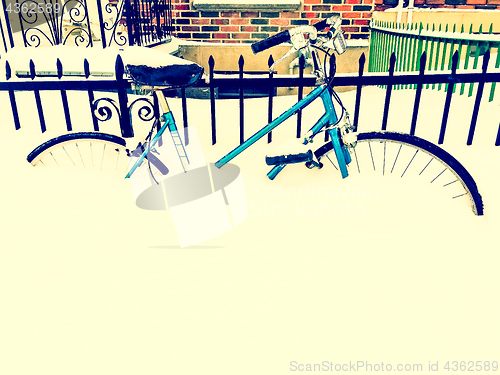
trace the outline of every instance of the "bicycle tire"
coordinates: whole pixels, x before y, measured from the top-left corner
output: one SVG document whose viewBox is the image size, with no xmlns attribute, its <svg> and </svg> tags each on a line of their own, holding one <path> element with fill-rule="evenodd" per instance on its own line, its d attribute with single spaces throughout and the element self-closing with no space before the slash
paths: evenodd
<svg viewBox="0 0 500 375">
<path fill-rule="evenodd" d="M 33 165 L 43 164 L 44 165 L 49 163 L 61 166 L 62 164 L 87 167 L 98 167 L 103 168 L 106 152 L 111 152 L 112 156 L 116 153 L 116 160 L 113 156 L 113 162 L 108 162 L 111 169 L 118 169 L 119 162 L 124 155 L 128 161 L 126 142 L 123 138 L 109 134 L 97 132 L 79 132 L 66 134 L 56 137 L 36 147 L 27 157 L 27 161 Z M 72 145 L 76 146 L 72 158 L 70 149 Z M 99 143 L 102 147 L 93 146 Z M 107 164 L 105 169 L 109 169 Z M 90 148 L 86 147 L 89 143 Z M 59 150 L 63 150 L 62 154 Z"/>
<path fill-rule="evenodd" d="M 472 210 L 476 215 L 480 216 L 484 214 L 483 202 L 476 183 L 472 176 L 462 164 L 454 157 L 449 153 L 440 147 L 424 139 L 407 134 L 394 132 L 376 131 L 374 132 L 359 133 L 357 136 L 357 143 L 368 142 L 369 147 L 371 142 L 389 142 L 401 145 L 394 161 L 393 170 L 398 159 L 399 153 L 403 145 L 412 148 L 416 150 L 414 156 L 420 151 L 431 157 L 420 173 L 421 175 L 427 167 L 434 159 L 440 162 L 445 168 L 440 174 L 431 181 L 432 184 L 441 174 L 448 170 L 456 177 L 456 180 L 442 186 L 447 186 L 457 181 L 459 181 L 464 189 L 470 200 Z M 324 145 L 315 151 L 315 155 L 318 160 L 332 151 L 333 147 L 330 142 Z M 357 146 L 353 148 L 354 157 L 354 166 L 361 174 L 360 167 L 356 153 Z M 413 160 L 412 158 L 401 176 L 403 176 Z M 384 169 L 386 164 L 385 143 L 384 145 Z M 375 171 L 375 162 L 372 167 Z M 459 195 L 454 198 L 456 198 L 463 195 Z"/>
</svg>

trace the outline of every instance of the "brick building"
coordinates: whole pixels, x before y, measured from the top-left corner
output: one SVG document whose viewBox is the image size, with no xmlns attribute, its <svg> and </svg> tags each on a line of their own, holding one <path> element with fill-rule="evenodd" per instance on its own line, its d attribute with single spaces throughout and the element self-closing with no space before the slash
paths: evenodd
<svg viewBox="0 0 500 375">
<path fill-rule="evenodd" d="M 222 0 L 172 0 L 173 14 L 173 22 L 177 30 L 175 34 L 178 38 L 199 41 L 225 43 L 247 43 L 262 39 L 281 31 L 301 25 L 307 25 L 336 14 L 340 14 L 343 18 L 343 29 L 347 39 L 369 39 L 369 23 L 373 11 L 381 11 L 397 5 L 398 0 L 273 0 L 264 3 L 261 1 L 235 0 L 231 2 Z M 500 9 L 500 0 L 414 0 L 415 7 L 436 8 L 477 9 Z"/>
<path fill-rule="evenodd" d="M 437 8 L 452 9 L 475 10 L 481 9 L 484 10 L 496 10 L 500 9 L 500 0 L 414 0 L 414 6 L 417 8 Z M 399 0 L 375 0 L 375 10 L 380 11 L 397 5 Z M 408 0 L 405 0 L 405 7 L 408 3 Z"/>
</svg>

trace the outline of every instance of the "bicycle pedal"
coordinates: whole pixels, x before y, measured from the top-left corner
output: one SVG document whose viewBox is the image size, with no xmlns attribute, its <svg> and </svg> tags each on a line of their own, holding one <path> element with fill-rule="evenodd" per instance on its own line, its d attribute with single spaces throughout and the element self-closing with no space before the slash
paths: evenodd
<svg viewBox="0 0 500 375">
<path fill-rule="evenodd" d="M 266 164 L 271 165 L 288 164 L 299 163 L 311 161 L 313 158 L 313 154 L 311 150 L 305 153 L 293 154 L 283 155 L 272 157 L 266 156 Z"/>
</svg>

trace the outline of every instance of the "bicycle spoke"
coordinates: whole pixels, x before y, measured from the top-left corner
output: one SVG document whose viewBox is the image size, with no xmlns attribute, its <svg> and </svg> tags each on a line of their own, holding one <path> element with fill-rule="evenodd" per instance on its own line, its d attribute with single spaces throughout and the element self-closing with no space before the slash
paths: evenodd
<svg viewBox="0 0 500 375">
<path fill-rule="evenodd" d="M 83 158 L 80 152 L 80 150 L 77 142 L 76 145 L 78 152 L 80 156 L 80 158 L 82 162 L 83 167 L 86 168 L 85 165 L 84 160 L 83 162 Z"/>
<path fill-rule="evenodd" d="M 61 148 L 64 150 L 66 154 L 73 164 L 74 165 L 76 165 L 68 153 L 64 146 Z"/>
<path fill-rule="evenodd" d="M 385 175 L 385 169 L 386 153 L 386 142 L 382 142 L 384 143 L 384 149 L 383 164 L 383 175 Z"/>
<path fill-rule="evenodd" d="M 397 154 L 393 165 L 391 170 L 391 174 L 393 171 L 399 156 L 400 152 L 402 148 L 402 143 L 400 146 Z"/>
<path fill-rule="evenodd" d="M 432 183 L 446 171 L 446 167 L 442 172 L 437 175 L 431 182 Z"/>
<path fill-rule="evenodd" d="M 57 161 L 51 151 L 50 154 L 58 167 L 59 167 L 59 165 Z"/>
<path fill-rule="evenodd" d="M 355 155 L 355 158 L 358 170 L 358 173 L 360 173 L 360 169 L 358 160 L 357 155 L 355 147 L 353 150 Z"/>
<path fill-rule="evenodd" d="M 464 193 L 453 197 L 452 199 L 458 198 L 464 196 L 468 195 L 466 194 L 468 193 Z"/>
<path fill-rule="evenodd" d="M 448 183 L 442 186 L 444 187 L 448 186 L 458 181 L 459 180 L 455 180 L 453 181 Z"/>
<path fill-rule="evenodd" d="M 432 162 L 433 158 L 432 157 L 429 161 L 419 174 L 420 176 L 424 171 L 427 167 L 428 167 L 431 162 Z"/>
<path fill-rule="evenodd" d="M 419 150 L 417 149 L 415 153 L 410 161 L 406 167 L 402 175 L 401 176 L 402 178 L 403 176 L 406 172 L 410 165 L 413 161 Z"/>
<path fill-rule="evenodd" d="M 371 158 L 374 171 L 376 170 L 374 161 L 372 151 L 371 144 L 369 141 L 368 143 L 370 151 Z"/>
<path fill-rule="evenodd" d="M 336 165 L 335 165 L 328 155 L 325 155 L 331 163 L 335 168 L 337 171 L 338 169 Z"/>
<path fill-rule="evenodd" d="M 103 166 L 104 156 L 105 156 L 106 144 L 104 144 L 102 157 L 101 162 L 101 164 L 100 168 L 102 171 Z"/>
</svg>

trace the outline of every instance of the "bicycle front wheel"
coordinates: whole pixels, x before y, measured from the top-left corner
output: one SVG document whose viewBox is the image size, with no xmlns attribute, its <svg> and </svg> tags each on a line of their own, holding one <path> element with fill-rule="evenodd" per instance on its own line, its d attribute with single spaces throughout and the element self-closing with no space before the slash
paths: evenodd
<svg viewBox="0 0 500 375">
<path fill-rule="evenodd" d="M 418 137 L 401 133 L 380 131 L 376 132 L 359 133 L 357 137 L 357 145 L 351 151 L 353 159 L 349 169 L 350 173 L 363 173 L 376 171 L 384 174 L 399 174 L 401 178 L 411 173 L 420 176 L 429 183 L 441 185 L 453 199 L 469 199 L 474 214 L 483 216 L 483 202 L 476 183 L 468 171 L 457 159 L 437 145 Z M 330 142 L 316 151 L 315 156 L 319 160 L 325 156 L 337 168 L 333 160 L 327 155 L 334 149 Z"/>
</svg>

